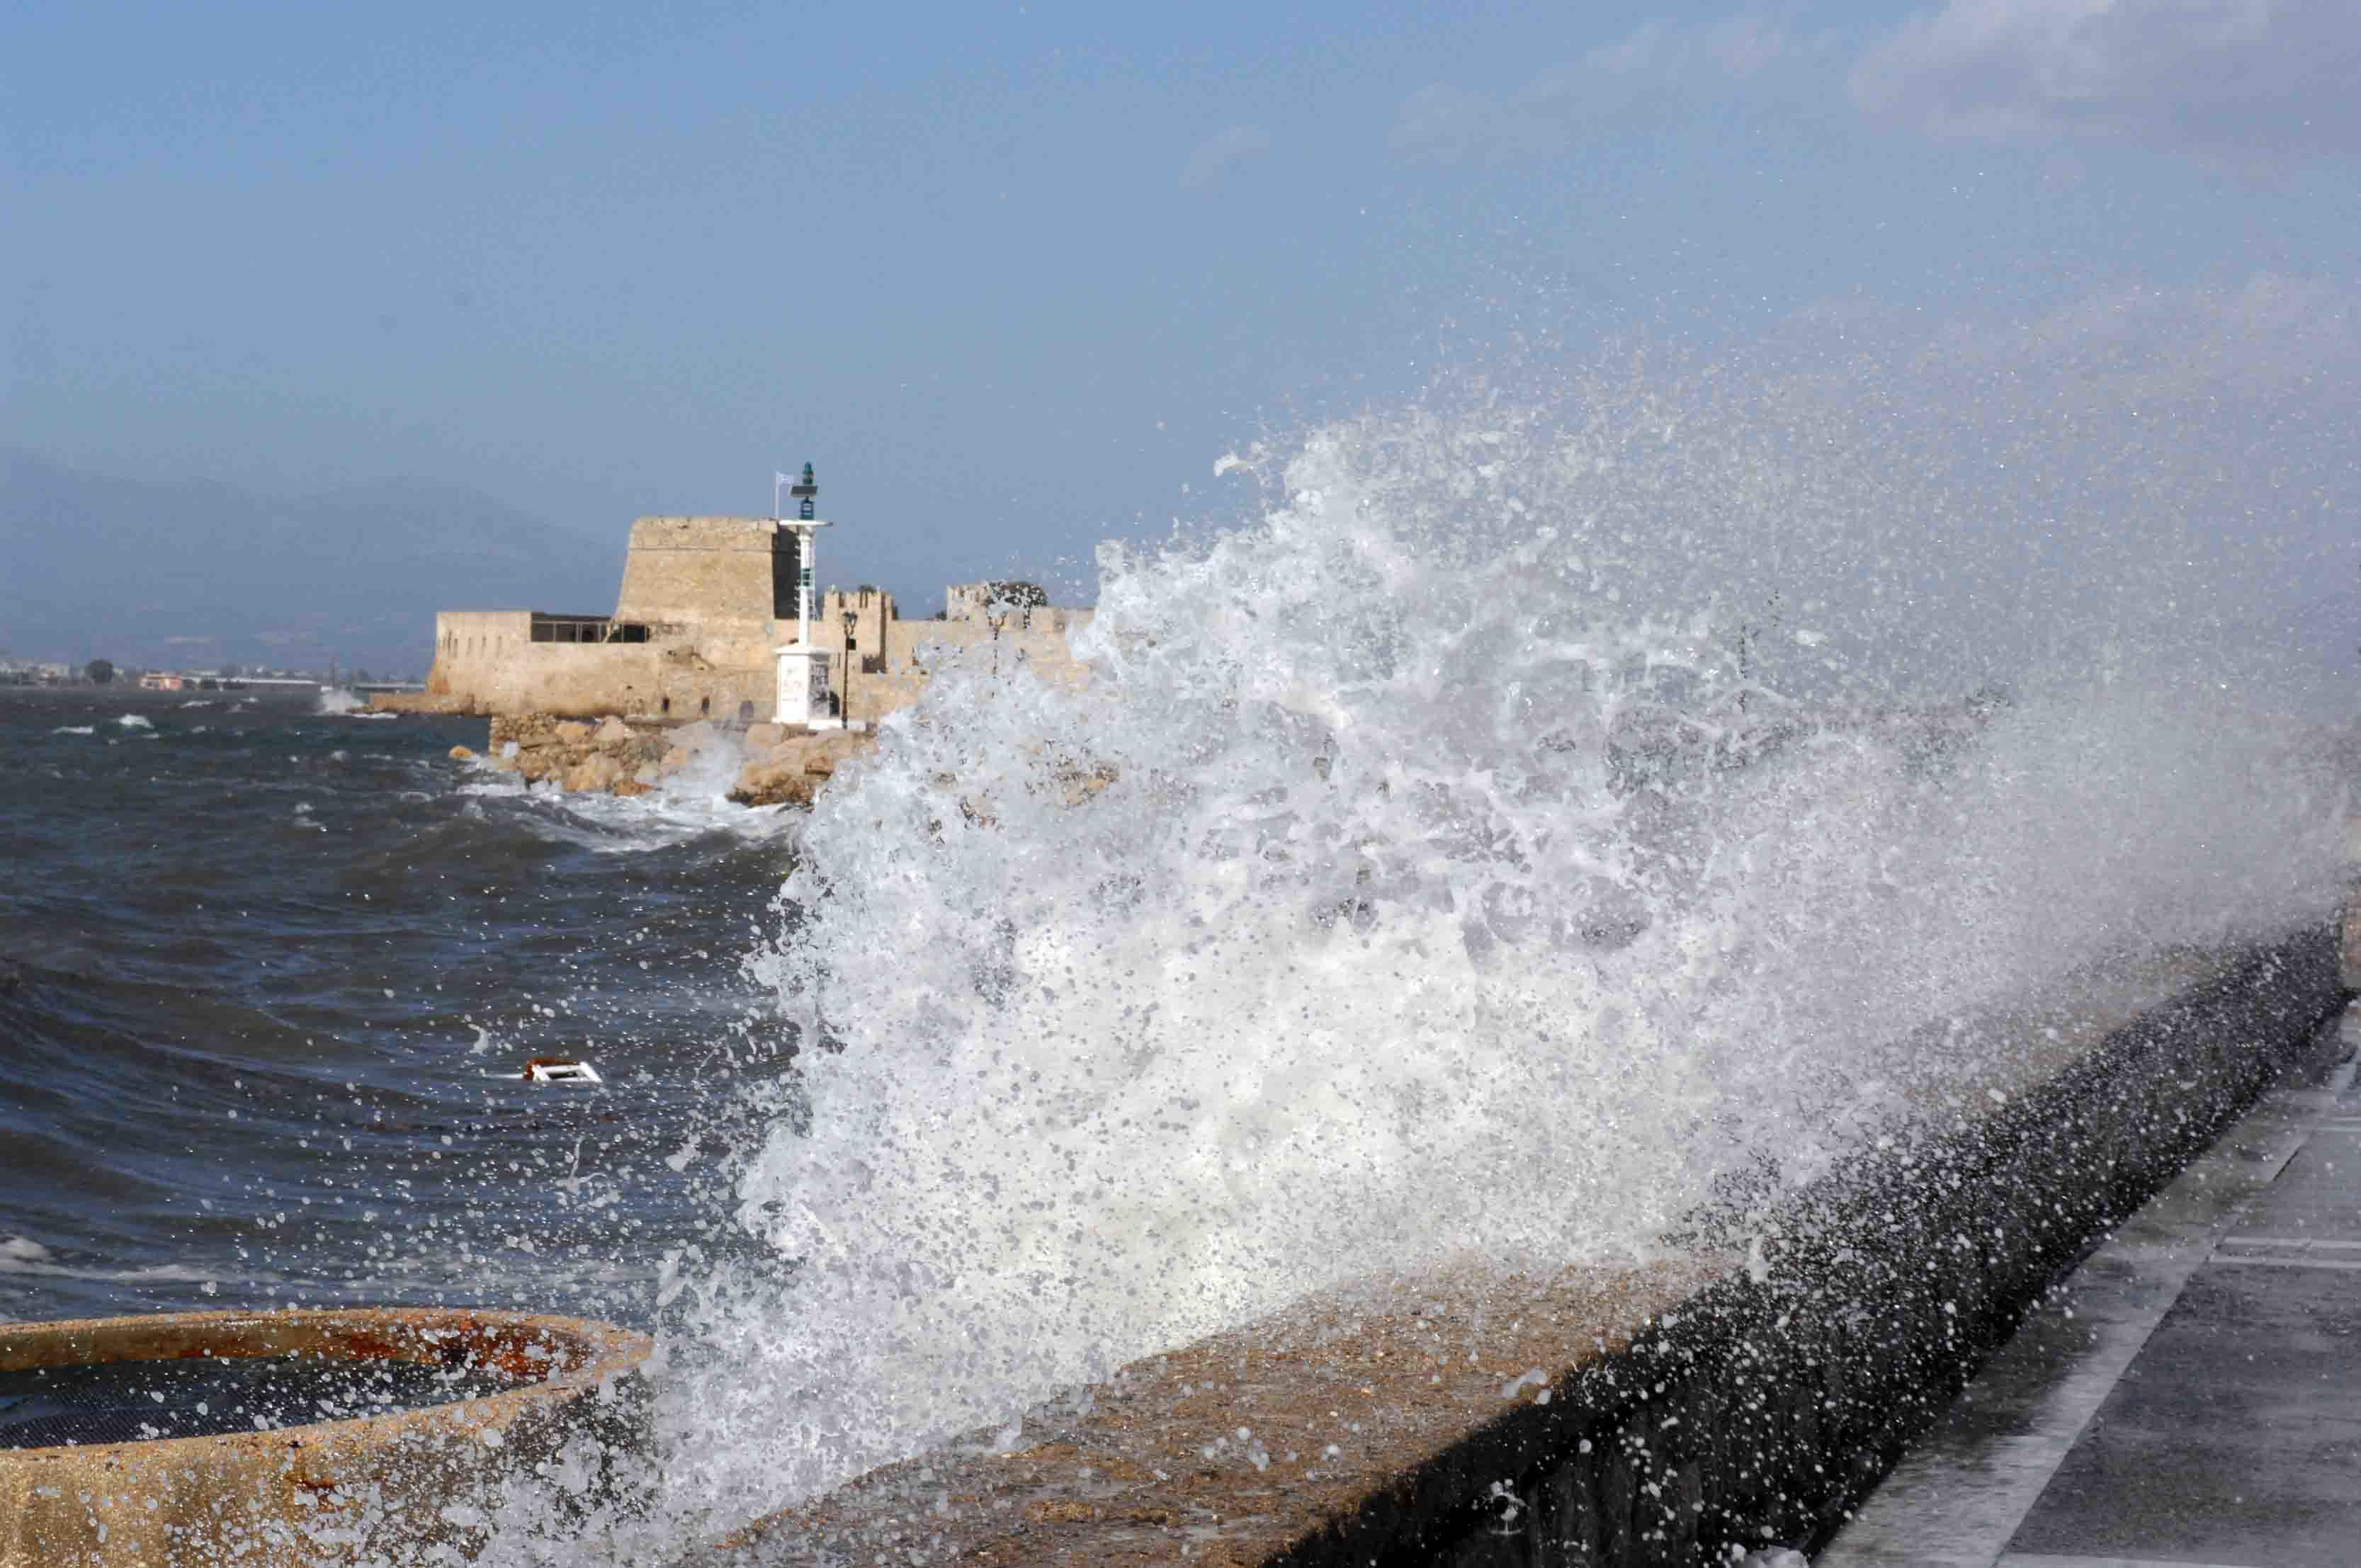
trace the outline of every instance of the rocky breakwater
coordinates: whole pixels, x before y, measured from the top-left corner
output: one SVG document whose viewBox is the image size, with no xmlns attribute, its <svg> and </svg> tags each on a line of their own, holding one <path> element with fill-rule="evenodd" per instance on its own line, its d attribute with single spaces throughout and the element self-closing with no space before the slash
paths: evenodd
<svg viewBox="0 0 2361 1568">
<path fill-rule="evenodd" d="M 874 743 L 872 733 L 840 731 L 806 732 L 762 723 L 739 732 L 701 720 L 679 726 L 635 723 L 612 716 L 592 722 L 539 713 L 491 718 L 488 751 L 481 757 L 464 746 L 453 749 L 455 760 L 482 762 L 494 771 L 516 774 L 525 782 L 566 790 L 632 796 L 650 793 L 679 775 L 711 774 L 717 784 L 728 780 L 727 798 L 748 806 L 807 805 L 845 760 Z"/>
<path fill-rule="evenodd" d="M 547 784 L 565 790 L 632 795 L 652 792 L 668 772 L 677 772 L 694 757 L 698 743 L 719 744 L 719 733 L 708 724 L 686 727 L 705 731 L 684 747 L 678 738 L 654 727 L 635 727 L 612 715 L 595 723 L 537 713 L 491 718 L 488 751 L 481 760 L 494 771 L 516 774 L 528 784 Z M 458 760 L 475 760 L 475 754 L 461 746 L 452 752 Z"/>
<path fill-rule="evenodd" d="M 744 762 L 728 798 L 745 806 L 807 805 L 842 763 L 874 744 L 874 732 L 838 730 L 805 732 L 776 725 L 754 725 L 746 733 Z"/>
</svg>

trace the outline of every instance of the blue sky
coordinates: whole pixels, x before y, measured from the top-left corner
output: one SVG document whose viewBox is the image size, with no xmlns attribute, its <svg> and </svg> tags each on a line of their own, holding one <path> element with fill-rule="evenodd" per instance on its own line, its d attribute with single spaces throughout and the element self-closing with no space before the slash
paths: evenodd
<svg viewBox="0 0 2361 1568">
<path fill-rule="evenodd" d="M 879 579 L 930 609 L 934 584 L 988 572 L 1083 573 L 1094 541 L 1246 505 L 1212 483 L 1213 459 L 1257 435 L 1405 399 L 1525 334 L 1569 345 L 1641 331 L 1711 351 L 1835 302 L 1970 320 L 2033 320 L 2125 287 L 2234 295 L 2258 277 L 2303 280 L 2321 311 L 2343 312 L 2356 284 L 2361 18 L 2323 0 L 1947 0 L 1947 4 L 1664 10 L 1625 5 L 983 6 L 18 5 L 0 16 L 0 442 L 115 474 L 181 473 L 291 490 L 404 474 L 470 483 L 608 545 L 639 511 L 761 510 L 772 467 L 816 460 L 839 531 L 829 576 Z"/>
</svg>

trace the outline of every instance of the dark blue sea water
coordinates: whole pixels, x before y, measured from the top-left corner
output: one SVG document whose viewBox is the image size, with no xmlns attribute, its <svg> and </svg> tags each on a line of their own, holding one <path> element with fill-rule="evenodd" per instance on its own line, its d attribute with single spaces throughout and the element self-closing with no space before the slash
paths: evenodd
<svg viewBox="0 0 2361 1568">
<path fill-rule="evenodd" d="M 168 693 L 0 690 L 0 1316 L 27 1319 L 181 1308 L 385 1302 L 509 1305 L 648 1322 L 665 1257 L 715 1245 L 721 1207 L 705 1183 L 725 1142 L 731 1058 L 781 1043 L 738 963 L 791 861 L 786 818 L 695 798 L 656 804 L 531 795 L 448 757 L 454 744 L 483 745 L 483 721 L 328 715 L 314 696 Z M 598 1089 L 532 1086 L 519 1075 L 536 1054 L 585 1058 L 606 1080 Z"/>
</svg>

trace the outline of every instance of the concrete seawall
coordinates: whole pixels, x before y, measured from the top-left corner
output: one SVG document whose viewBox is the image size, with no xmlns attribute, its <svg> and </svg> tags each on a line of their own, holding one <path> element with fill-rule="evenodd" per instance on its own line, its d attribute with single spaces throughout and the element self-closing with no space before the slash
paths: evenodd
<svg viewBox="0 0 2361 1568">
<path fill-rule="evenodd" d="M 253 1400 L 253 1425 L 137 1439 L 124 1430 L 120 1391 L 54 1395 L 41 1447 L 0 1447 L 0 1568 L 286 1568 L 334 1562 L 456 1562 L 481 1547 L 470 1507 L 511 1478 L 571 1463 L 586 1497 L 546 1490 L 553 1510 L 573 1509 L 623 1486 L 617 1475 L 647 1449 L 648 1389 L 640 1369 L 653 1347 L 642 1335 L 585 1320 L 488 1310 L 359 1308 L 255 1312 L 197 1312 L 0 1325 L 0 1373 L 71 1372 L 108 1366 L 147 1371 L 159 1423 L 167 1396 L 155 1384 L 192 1366 L 271 1366 L 281 1378 L 341 1367 L 350 1380 L 399 1362 L 448 1374 L 482 1369 L 501 1385 L 369 1414 L 366 1382 L 308 1382 L 301 1402 L 266 1403 L 260 1384 L 227 1382 L 211 1398 Z"/>
<path fill-rule="evenodd" d="M 1754 1548 L 1821 1542 L 2063 1270 L 2219 1134 L 2311 1041 L 2347 993 L 2337 935 L 2323 928 L 2224 958 L 2177 957 L 2137 978 L 2007 1020 L 2017 1046 L 1992 1082 L 1922 1105 L 1916 1134 L 1856 1161 L 1766 1214 L 1737 1201 L 1698 1218 L 1674 1257 L 1644 1268 L 1575 1271 L 1548 1281 L 1423 1279 L 1304 1305 L 1277 1319 L 1128 1365 L 1108 1384 L 1028 1414 L 1014 1446 L 984 1434 L 880 1470 L 692 1555 L 695 1564 L 910 1563 L 1650 1564 L 1727 1562 Z"/>
</svg>

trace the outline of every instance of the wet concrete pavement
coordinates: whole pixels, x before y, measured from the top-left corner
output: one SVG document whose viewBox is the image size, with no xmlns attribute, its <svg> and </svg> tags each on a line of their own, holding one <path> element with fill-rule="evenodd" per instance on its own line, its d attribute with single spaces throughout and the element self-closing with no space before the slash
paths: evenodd
<svg viewBox="0 0 2361 1568">
<path fill-rule="evenodd" d="M 2290 1077 L 2056 1289 L 1816 1561 L 1825 1568 L 2290 1568 L 2361 1565 L 2361 1094 L 2352 1061 L 2361 1044 L 2361 1009 L 2326 1035 L 2312 1069 Z"/>
</svg>

